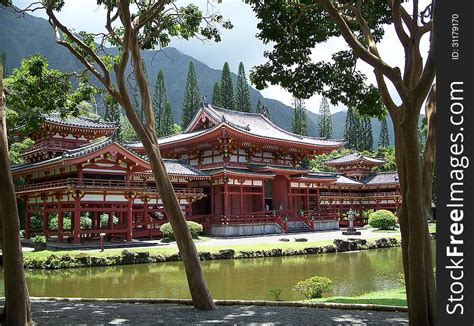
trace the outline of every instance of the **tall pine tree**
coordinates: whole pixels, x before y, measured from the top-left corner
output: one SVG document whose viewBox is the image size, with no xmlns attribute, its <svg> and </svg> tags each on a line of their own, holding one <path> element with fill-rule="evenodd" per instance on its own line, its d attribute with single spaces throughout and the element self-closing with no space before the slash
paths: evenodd
<svg viewBox="0 0 474 326">
<path fill-rule="evenodd" d="M 373 150 L 373 137 L 372 126 L 370 118 L 365 116 L 360 118 L 360 127 L 359 138 L 358 147 L 357 149 L 361 151 L 366 150 L 370 151 Z"/>
<path fill-rule="evenodd" d="M 7 68 L 7 57 L 5 52 L 1 51 L 0 52 L 0 64 L 2 64 L 3 68 L 3 78 L 7 78 L 6 77 L 8 73 Z"/>
<path fill-rule="evenodd" d="M 214 105 L 220 107 L 222 106 L 221 92 L 220 83 L 216 81 L 214 84 L 213 88 L 212 103 Z"/>
<path fill-rule="evenodd" d="M 263 110 L 262 114 L 267 118 L 270 120 L 271 119 L 270 114 L 269 108 L 268 106 L 264 104 L 263 107 L 262 112 Z"/>
<path fill-rule="evenodd" d="M 190 61 L 188 71 L 183 103 L 182 118 L 181 124 L 183 129 L 187 127 L 192 120 L 199 109 L 201 101 L 195 70 L 194 65 L 192 61 Z"/>
<path fill-rule="evenodd" d="M 244 66 L 242 62 L 240 62 L 238 72 L 235 96 L 236 96 L 235 101 L 237 111 L 247 112 L 251 112 L 251 105 L 249 87 L 246 76 Z"/>
<path fill-rule="evenodd" d="M 381 122 L 381 126 L 378 143 L 378 147 L 380 147 L 384 148 L 389 146 L 390 145 L 389 141 L 389 137 L 387 121 L 386 117 L 385 116 Z"/>
<path fill-rule="evenodd" d="M 263 114 L 263 107 L 261 101 L 261 100 L 259 97 L 257 103 L 255 110 L 255 112 L 259 114 Z"/>
<path fill-rule="evenodd" d="M 159 132 L 159 137 L 169 136 L 169 135 L 173 134 L 174 130 L 174 121 L 171 109 L 171 105 L 167 100 L 164 106 Z"/>
<path fill-rule="evenodd" d="M 332 118 L 329 105 L 327 98 L 323 97 L 320 105 L 318 126 L 319 136 L 322 137 L 331 138 L 332 136 Z"/>
<path fill-rule="evenodd" d="M 357 150 L 358 146 L 360 126 L 359 116 L 358 115 L 353 108 L 349 107 L 347 112 L 345 124 L 344 134 L 344 138 L 346 141 L 346 147 L 352 149 Z"/>
<path fill-rule="evenodd" d="M 153 109 L 155 120 L 156 131 L 158 136 L 160 136 L 161 130 L 161 122 L 163 118 L 163 113 L 164 107 L 168 100 L 167 97 L 167 93 L 163 70 L 160 69 L 156 79 L 154 93 L 152 99 Z"/>
<path fill-rule="evenodd" d="M 113 136 L 114 140 L 121 141 L 121 116 L 120 109 L 119 105 L 113 97 L 108 94 L 106 94 L 103 99 L 105 110 L 104 116 L 104 120 L 108 122 L 114 122 L 117 127 L 117 128 Z"/>
<path fill-rule="evenodd" d="M 308 134 L 308 130 L 306 118 L 306 112 L 304 100 L 296 98 L 293 99 L 294 108 L 292 120 L 292 131 L 293 133 L 305 136 L 309 135 Z"/>
<path fill-rule="evenodd" d="M 221 99 L 222 103 L 221 103 L 223 108 L 231 110 L 235 110 L 235 102 L 233 86 L 229 65 L 226 61 L 225 63 L 222 72 L 220 85 L 221 93 Z"/>
</svg>

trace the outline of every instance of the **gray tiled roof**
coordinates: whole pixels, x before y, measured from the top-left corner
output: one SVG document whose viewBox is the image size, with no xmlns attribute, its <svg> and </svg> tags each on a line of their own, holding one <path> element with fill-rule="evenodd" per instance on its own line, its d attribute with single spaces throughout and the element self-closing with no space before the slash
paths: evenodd
<svg viewBox="0 0 474 326">
<path fill-rule="evenodd" d="M 63 151 L 62 158 L 68 158 L 79 157 L 94 152 L 111 144 L 114 142 L 111 138 L 102 138 L 97 141 L 92 142 L 84 146 L 75 149 Z"/>
<path fill-rule="evenodd" d="M 217 168 L 213 169 L 203 170 L 203 172 L 209 175 L 211 175 L 223 172 L 236 173 L 247 174 L 254 175 L 273 176 L 274 174 L 275 173 L 267 172 L 258 172 L 252 171 L 248 169 L 231 167 L 223 167 L 221 168 Z"/>
<path fill-rule="evenodd" d="M 191 166 L 190 164 L 182 160 L 163 159 L 167 173 L 170 174 L 182 175 L 197 176 L 208 176 L 207 174 L 200 170 Z"/>
<path fill-rule="evenodd" d="M 317 179 L 333 179 L 337 177 L 337 175 L 336 173 L 326 172 L 308 172 L 310 173 L 294 176 L 295 177 L 312 178 Z"/>
<path fill-rule="evenodd" d="M 360 182 L 351 178 L 345 177 L 347 176 L 339 175 L 338 174 L 337 180 L 335 183 L 335 184 L 348 185 L 362 185 L 362 182 Z"/>
<path fill-rule="evenodd" d="M 90 118 L 82 117 L 72 117 L 61 118 L 60 113 L 53 113 L 49 114 L 42 114 L 44 121 L 55 124 L 67 125 L 72 126 L 86 128 L 92 128 L 105 129 L 116 128 L 116 124 L 109 122 L 102 122 Z"/>
<path fill-rule="evenodd" d="M 352 153 L 343 156 L 327 160 L 324 163 L 328 165 L 334 165 L 347 164 L 361 160 L 366 162 L 368 163 L 380 165 L 385 163 L 385 160 L 375 158 L 362 155 L 363 154 L 356 153 Z"/>
<path fill-rule="evenodd" d="M 399 183 L 398 174 L 397 172 L 382 172 L 378 173 L 372 174 L 363 179 L 362 182 L 367 185 L 391 184 L 397 184 Z"/>
</svg>

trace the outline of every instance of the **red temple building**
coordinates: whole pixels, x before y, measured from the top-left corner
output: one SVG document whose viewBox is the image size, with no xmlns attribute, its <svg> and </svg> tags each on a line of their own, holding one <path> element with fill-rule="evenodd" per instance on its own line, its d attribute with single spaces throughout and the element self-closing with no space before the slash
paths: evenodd
<svg viewBox="0 0 474 326">
<path fill-rule="evenodd" d="M 372 167 L 384 164 L 382 160 L 352 154 L 328 161 L 326 165 L 337 168 L 337 173 L 313 172 L 304 167 L 304 161 L 318 155 L 342 148 L 344 141 L 296 135 L 280 128 L 262 115 L 225 110 L 209 105 L 200 109 L 189 126 L 183 133 L 163 138 L 159 142 L 167 171 L 186 218 L 203 224 L 206 233 L 221 236 L 228 236 L 336 229 L 345 224 L 344 215 L 349 210 L 360 211 L 370 209 L 397 209 L 400 199 L 397 172 L 373 174 Z M 37 142 L 22 154 L 27 163 L 12 167 L 13 176 L 22 184 L 16 187 L 17 197 L 23 201 L 25 208 L 25 235 L 27 239 L 34 233 L 42 233 L 61 242 L 68 240 L 78 245 L 82 239 L 93 239 L 103 232 L 109 237 L 128 239 L 161 236 L 159 229 L 167 220 L 142 143 L 119 143 L 113 140 L 115 125 L 83 118 L 70 118 L 62 120 L 56 115 L 44 116 L 43 126 L 29 136 Z M 32 214 L 42 215 L 43 229 L 34 229 L 31 225 Z M 81 216 L 88 216 L 91 221 L 90 225 L 81 225 Z M 49 220 L 57 217 L 57 228 L 49 229 Z M 70 227 L 64 228 L 65 218 L 70 219 Z"/>
</svg>

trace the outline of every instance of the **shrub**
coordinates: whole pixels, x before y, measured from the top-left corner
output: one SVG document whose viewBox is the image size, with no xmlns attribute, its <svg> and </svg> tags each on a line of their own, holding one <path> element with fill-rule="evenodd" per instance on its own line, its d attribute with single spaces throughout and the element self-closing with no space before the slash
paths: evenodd
<svg viewBox="0 0 474 326">
<path fill-rule="evenodd" d="M 374 228 L 377 228 L 383 230 L 393 229 L 396 226 L 397 220 L 394 214 L 391 212 L 387 210 L 379 210 L 370 214 L 368 224 Z"/>
<path fill-rule="evenodd" d="M 201 224 L 191 221 L 187 221 L 187 225 L 189 230 L 190 230 L 191 234 L 194 239 L 197 239 L 202 232 L 203 228 Z M 175 239 L 173 231 L 170 223 L 164 223 L 160 228 L 163 234 L 163 236 L 171 239 Z"/>
<path fill-rule="evenodd" d="M 47 239 L 45 235 L 37 235 L 33 237 L 32 236 L 31 241 L 34 243 L 46 243 Z"/>
<path fill-rule="evenodd" d="M 332 290 L 332 282 L 329 278 L 321 276 L 314 276 L 303 281 L 298 282 L 293 289 L 293 290 L 302 294 L 308 299 L 312 299 L 321 298 L 323 293 Z"/>
<path fill-rule="evenodd" d="M 275 301 L 281 301 L 280 295 L 281 295 L 282 290 L 278 288 L 273 288 L 269 290 L 270 295 L 274 298 Z"/>
<path fill-rule="evenodd" d="M 32 214 L 30 218 L 30 225 L 32 229 L 41 229 L 43 225 L 43 219 L 41 215 L 37 214 Z"/>
</svg>

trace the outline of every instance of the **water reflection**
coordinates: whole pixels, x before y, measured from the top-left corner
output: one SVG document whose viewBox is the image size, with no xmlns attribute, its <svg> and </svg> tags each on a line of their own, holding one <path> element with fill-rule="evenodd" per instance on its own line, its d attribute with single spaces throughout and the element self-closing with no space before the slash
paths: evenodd
<svg viewBox="0 0 474 326">
<path fill-rule="evenodd" d="M 346 253 L 253 259 L 206 261 L 202 264 L 214 299 L 272 299 L 269 290 L 274 287 L 282 290 L 281 298 L 285 300 L 299 300 L 304 298 L 291 290 L 296 282 L 315 275 L 329 276 L 334 282 L 333 295 L 357 295 L 367 292 L 398 287 L 397 274 L 402 271 L 402 261 L 400 248 L 385 249 Z M 186 282 L 184 268 L 181 262 L 72 269 L 66 270 L 27 270 L 27 280 L 31 296 L 86 297 L 133 297 L 156 298 L 160 297 L 177 298 L 190 298 Z M 3 278 L 3 270 L 0 270 L 0 278 Z"/>
</svg>

